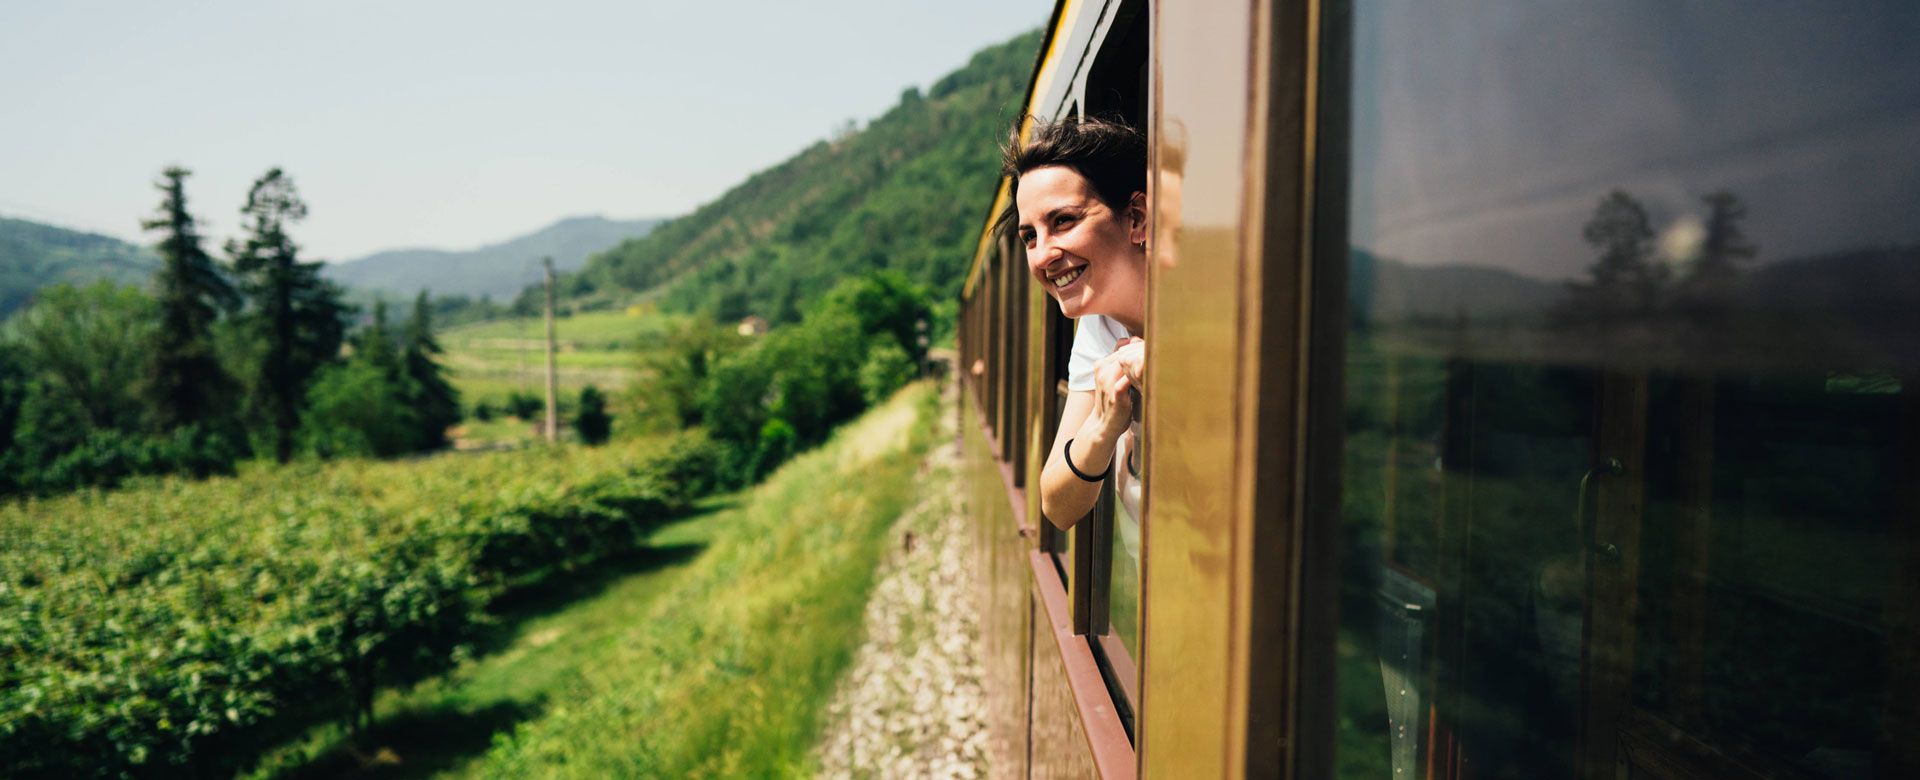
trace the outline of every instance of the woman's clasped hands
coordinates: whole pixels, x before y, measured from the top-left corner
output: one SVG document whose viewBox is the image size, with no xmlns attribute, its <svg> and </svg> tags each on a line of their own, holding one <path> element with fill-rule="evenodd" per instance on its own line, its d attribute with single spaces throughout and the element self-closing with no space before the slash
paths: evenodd
<svg viewBox="0 0 1920 780">
<path fill-rule="evenodd" d="M 1087 422 L 1096 427 L 1103 441 L 1114 441 L 1130 426 L 1136 394 L 1132 390 L 1144 388 L 1145 341 L 1137 336 L 1122 341 L 1117 349 L 1097 362 L 1094 371 L 1094 412 Z"/>
</svg>

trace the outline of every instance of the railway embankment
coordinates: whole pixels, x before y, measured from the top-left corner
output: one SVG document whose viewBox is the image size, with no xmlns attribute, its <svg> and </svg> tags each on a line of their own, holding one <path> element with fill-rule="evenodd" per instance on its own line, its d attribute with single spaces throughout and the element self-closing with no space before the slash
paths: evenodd
<svg viewBox="0 0 1920 780">
<path fill-rule="evenodd" d="M 965 780 L 987 776 L 985 704 L 978 647 L 979 633 L 965 517 L 954 476 L 958 459 L 952 447 L 939 446 L 929 453 L 921 468 L 922 500 L 894 524 L 888 537 L 893 543 L 865 612 L 865 639 L 828 709 L 826 730 L 817 749 L 821 777 L 826 780 L 894 779 Z M 950 429 L 954 415 L 944 412 L 940 418 Z M 952 431 L 943 429 L 940 440 L 950 440 Z"/>
</svg>

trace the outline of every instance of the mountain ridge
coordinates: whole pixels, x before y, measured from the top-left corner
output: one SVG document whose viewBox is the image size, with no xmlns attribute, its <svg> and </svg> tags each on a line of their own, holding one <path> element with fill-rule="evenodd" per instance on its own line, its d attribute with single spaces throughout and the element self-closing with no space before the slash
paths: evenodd
<svg viewBox="0 0 1920 780">
<path fill-rule="evenodd" d="M 39 289 L 62 283 L 86 284 L 102 278 L 121 283 L 142 284 L 159 265 L 159 258 L 150 248 L 101 234 L 23 219 L 0 216 L 0 320 L 30 303 Z"/>
<path fill-rule="evenodd" d="M 528 285 L 539 282 L 542 272 L 538 259 L 551 255 L 559 272 L 581 269 L 591 256 L 625 240 L 644 235 L 667 220 L 660 218 L 618 220 L 599 215 L 568 216 L 534 231 L 468 250 L 413 247 L 384 250 L 349 260 L 327 263 L 322 272 L 329 278 L 353 289 L 410 296 L 427 289 L 437 296 L 454 295 L 508 299 Z"/>
</svg>

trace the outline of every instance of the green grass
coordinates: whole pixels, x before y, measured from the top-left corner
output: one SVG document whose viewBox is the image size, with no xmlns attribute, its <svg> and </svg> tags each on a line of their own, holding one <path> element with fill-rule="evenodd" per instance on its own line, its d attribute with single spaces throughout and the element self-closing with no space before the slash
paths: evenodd
<svg viewBox="0 0 1920 780">
<path fill-rule="evenodd" d="M 334 727 L 323 727 L 280 752 L 255 778 L 604 777 L 712 778 L 806 776 L 825 703 L 861 640 L 863 614 L 890 525 L 916 499 L 919 459 L 933 442 L 939 404 L 931 388 L 921 383 L 844 427 L 825 445 L 794 460 L 754 491 L 709 501 L 698 516 L 655 532 L 646 550 L 592 568 L 503 605 L 495 638 L 476 658 L 446 676 L 382 696 L 377 708 L 382 714 L 371 748 L 352 751 Z"/>
<path fill-rule="evenodd" d="M 498 411 L 509 394 L 517 392 L 543 397 L 545 384 L 544 324 L 540 318 L 513 318 L 474 324 L 446 330 L 438 337 L 446 352 L 441 361 L 449 370 L 449 378 L 468 408 L 485 401 Z M 555 356 L 558 392 L 567 403 L 576 397 L 589 384 L 616 395 L 640 380 L 639 359 L 647 345 L 676 324 L 679 317 L 651 312 L 631 314 L 624 309 L 583 313 L 557 318 L 555 328 L 559 350 Z M 477 425 L 468 421 L 478 436 L 463 437 L 463 447 L 498 442 L 518 443 L 535 438 L 531 426 Z"/>
<path fill-rule="evenodd" d="M 666 332 L 676 320 L 674 316 L 655 313 L 630 314 L 623 310 L 590 312 L 556 318 L 556 339 L 564 345 L 570 344 L 580 349 L 621 349 L 634 347 L 638 339 Z M 530 340 L 536 342 L 544 338 L 544 326 L 540 317 L 502 319 L 446 330 L 441 337 L 443 344 L 449 346 L 474 342 L 506 340 Z"/>
</svg>

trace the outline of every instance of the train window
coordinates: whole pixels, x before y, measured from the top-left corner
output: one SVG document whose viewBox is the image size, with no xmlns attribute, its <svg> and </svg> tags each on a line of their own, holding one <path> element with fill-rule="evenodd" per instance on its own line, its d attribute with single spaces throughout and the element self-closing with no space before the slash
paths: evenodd
<svg viewBox="0 0 1920 780">
<path fill-rule="evenodd" d="M 1138 701 L 1138 675 L 1134 660 L 1139 653 L 1141 566 L 1142 555 L 1141 506 L 1145 476 L 1140 467 L 1144 433 L 1138 419 L 1142 398 L 1136 394 L 1135 421 L 1116 456 L 1108 488 L 1086 532 L 1091 580 L 1088 630 L 1127 730 L 1133 731 L 1133 707 Z M 1146 131 L 1147 113 L 1150 19 L 1145 1 L 1128 0 L 1116 4 L 1106 37 L 1088 71 L 1084 92 L 1084 111 L 1090 115 L 1116 119 Z"/>
<path fill-rule="evenodd" d="M 1774 2 L 1544 4 L 1519 0 L 1355 1 L 1345 31 L 1344 124 L 1320 129 L 1350 148 L 1348 185 L 1320 214 L 1343 210 L 1348 252 L 1315 260 L 1346 266 L 1343 403 L 1317 411 L 1345 420 L 1339 449 L 1341 518 L 1336 759 L 1339 778 L 1920 778 L 1920 364 L 1920 48 L 1920 7 L 1890 0 L 1839 5 Z"/>
</svg>

